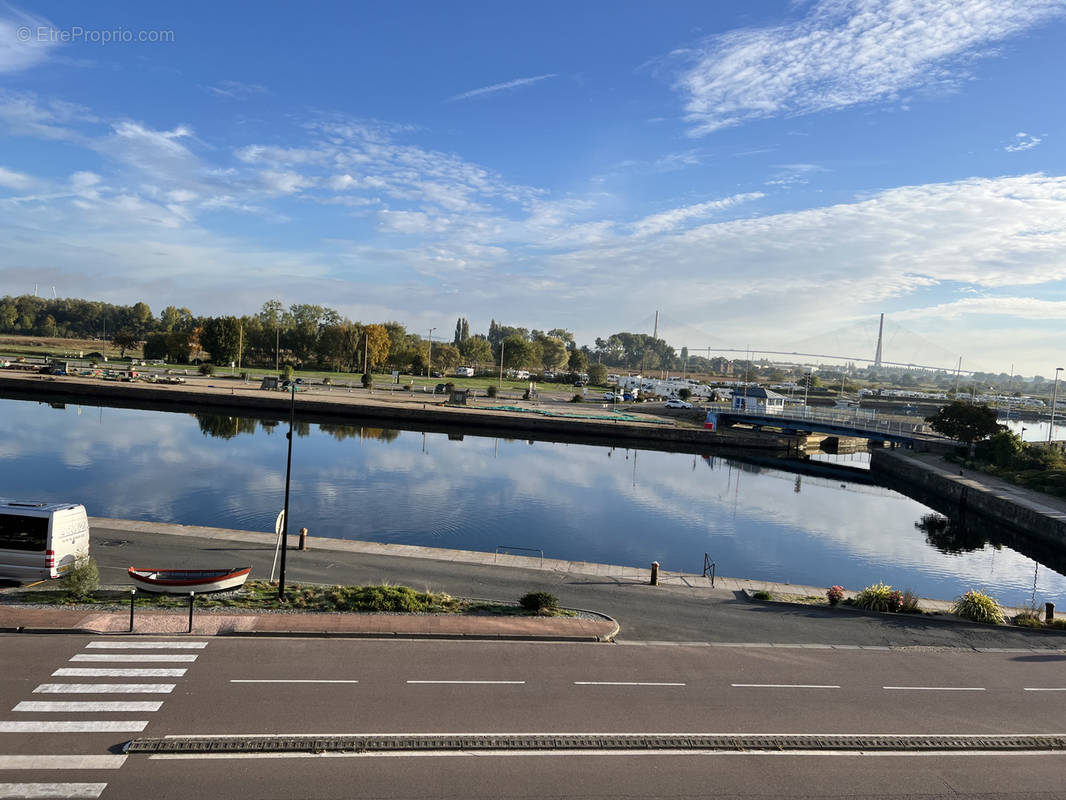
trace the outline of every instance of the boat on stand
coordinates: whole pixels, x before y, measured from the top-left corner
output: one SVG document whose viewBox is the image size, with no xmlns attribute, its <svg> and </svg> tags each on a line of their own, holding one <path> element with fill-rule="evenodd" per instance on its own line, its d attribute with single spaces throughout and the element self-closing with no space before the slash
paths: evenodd
<svg viewBox="0 0 1066 800">
<path fill-rule="evenodd" d="M 130 566 L 127 571 L 137 588 L 150 592 L 176 594 L 219 592 L 238 588 L 244 584 L 251 571 L 251 567 L 243 567 L 219 569 L 158 569 L 138 568 Z"/>
</svg>

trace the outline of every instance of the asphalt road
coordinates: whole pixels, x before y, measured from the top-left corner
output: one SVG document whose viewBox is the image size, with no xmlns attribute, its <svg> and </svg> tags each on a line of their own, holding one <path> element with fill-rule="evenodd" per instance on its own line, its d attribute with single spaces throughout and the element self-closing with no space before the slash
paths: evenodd
<svg viewBox="0 0 1066 800">
<path fill-rule="evenodd" d="M 958 649 L 861 651 L 686 646 L 318 639 L 166 638 L 4 635 L 0 642 L 0 798 L 39 796 L 126 798 L 250 797 L 265 798 L 424 797 L 789 797 L 1062 797 L 1063 754 L 940 754 L 868 755 L 839 753 L 588 753 L 486 754 L 296 755 L 256 754 L 173 757 L 121 753 L 130 738 L 204 734 L 701 732 L 943 734 L 1063 733 L 1066 716 L 1066 656 L 1032 653 L 980 653 Z M 41 784 L 61 784 L 40 796 Z"/>
<path fill-rule="evenodd" d="M 564 606 L 596 610 L 613 616 L 621 625 L 619 640 L 642 641 L 754 642 L 840 644 L 879 646 L 1014 647 L 1060 648 L 1066 644 L 1063 634 L 952 623 L 911 616 L 870 616 L 813 607 L 800 608 L 754 603 L 730 592 L 647 585 L 578 574 L 412 558 L 355 554 L 317 549 L 314 538 L 308 551 L 288 551 L 288 581 L 367 584 L 392 583 L 482 599 L 516 600 L 528 591 L 545 590 L 554 593 Z M 274 548 L 250 543 L 93 528 L 92 546 L 104 583 L 128 584 L 127 567 L 165 564 L 174 568 L 226 563 L 253 566 L 253 576 L 269 576 Z"/>
</svg>

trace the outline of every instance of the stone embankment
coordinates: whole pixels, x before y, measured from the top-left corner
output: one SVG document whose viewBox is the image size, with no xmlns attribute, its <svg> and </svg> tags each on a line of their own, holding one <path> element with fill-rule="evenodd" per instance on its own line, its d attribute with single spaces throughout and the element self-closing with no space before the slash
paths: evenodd
<svg viewBox="0 0 1066 800">
<path fill-rule="evenodd" d="M 898 450 L 875 451 L 871 463 L 871 473 L 888 485 L 955 518 L 970 518 L 977 514 L 1002 526 L 1054 545 L 1066 545 L 1066 500 L 1020 487 L 986 474 L 961 468 L 932 453 L 910 453 Z"/>
</svg>

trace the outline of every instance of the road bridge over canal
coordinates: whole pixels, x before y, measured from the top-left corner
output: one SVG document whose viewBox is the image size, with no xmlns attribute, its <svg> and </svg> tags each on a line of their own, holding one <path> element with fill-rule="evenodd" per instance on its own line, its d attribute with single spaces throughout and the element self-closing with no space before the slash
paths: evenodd
<svg viewBox="0 0 1066 800">
<path fill-rule="evenodd" d="M 954 442 L 931 431 L 923 419 L 886 415 L 860 409 L 818 409 L 807 406 L 795 409 L 787 408 L 779 413 L 738 410 L 727 407 L 708 411 L 708 422 L 714 421 L 718 425 L 747 424 L 758 429 L 764 427 L 778 428 L 787 434 L 818 433 L 888 442 L 912 448 L 918 443 L 930 444 Z"/>
</svg>

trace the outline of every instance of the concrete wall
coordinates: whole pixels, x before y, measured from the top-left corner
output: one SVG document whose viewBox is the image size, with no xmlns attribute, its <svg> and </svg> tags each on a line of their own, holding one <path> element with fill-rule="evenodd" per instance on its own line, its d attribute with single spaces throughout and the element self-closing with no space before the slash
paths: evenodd
<svg viewBox="0 0 1066 800">
<path fill-rule="evenodd" d="M 1058 545 L 1066 545 L 1066 514 L 1038 508 L 1039 500 L 1035 497 L 1033 505 L 1028 505 L 988 485 L 940 470 L 900 453 L 887 450 L 873 452 L 870 471 L 887 485 L 950 516 L 968 519 L 972 524 L 974 515 L 982 516 L 1000 525 L 1046 542 Z"/>
</svg>

